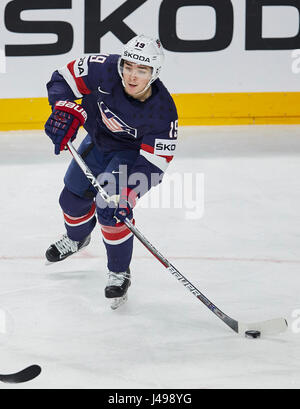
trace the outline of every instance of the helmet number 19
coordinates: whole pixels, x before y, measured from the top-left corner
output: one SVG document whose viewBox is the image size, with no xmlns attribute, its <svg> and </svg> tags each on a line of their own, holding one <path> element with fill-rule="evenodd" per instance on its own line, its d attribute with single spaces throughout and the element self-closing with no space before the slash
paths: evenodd
<svg viewBox="0 0 300 409">
<path fill-rule="evenodd" d="M 145 47 L 145 43 L 137 42 L 135 46 L 135 47 L 143 49 Z"/>
</svg>

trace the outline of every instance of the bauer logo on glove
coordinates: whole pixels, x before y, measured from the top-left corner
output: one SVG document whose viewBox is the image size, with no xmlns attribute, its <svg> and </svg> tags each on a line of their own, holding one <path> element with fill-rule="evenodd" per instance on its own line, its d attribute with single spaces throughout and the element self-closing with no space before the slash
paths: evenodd
<svg viewBox="0 0 300 409">
<path fill-rule="evenodd" d="M 68 109 L 67 111 L 71 113 L 73 113 L 69 110 L 73 110 L 72 109 L 80 114 L 81 114 L 84 119 L 84 123 L 87 119 L 87 114 L 83 108 L 79 105 L 75 103 L 68 101 L 58 101 L 55 106 L 57 108 L 59 107 L 63 110 L 61 107 L 64 107 L 66 111 L 66 109 Z"/>
<path fill-rule="evenodd" d="M 70 140 L 73 141 L 76 137 L 78 130 L 80 126 L 84 125 L 87 119 L 87 114 L 85 110 L 79 105 L 73 102 L 67 101 L 58 101 L 55 105 L 53 111 L 45 125 L 45 131 L 52 141 L 55 146 L 55 154 L 58 155 L 63 150 L 64 150 L 67 144 Z"/>
</svg>

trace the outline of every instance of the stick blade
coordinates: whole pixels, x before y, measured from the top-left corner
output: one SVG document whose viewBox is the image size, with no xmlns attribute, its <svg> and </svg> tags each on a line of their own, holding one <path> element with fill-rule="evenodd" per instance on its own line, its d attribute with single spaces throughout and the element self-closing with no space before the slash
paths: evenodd
<svg viewBox="0 0 300 409">
<path fill-rule="evenodd" d="M 261 336 L 265 336 L 276 335 L 286 331 L 288 327 L 287 319 L 283 318 L 278 318 L 276 319 L 275 319 L 264 321 L 253 323 L 238 323 L 238 333 L 243 336 L 244 336 L 246 331 L 252 330 L 256 330 L 260 332 Z"/>
<path fill-rule="evenodd" d="M 41 367 L 37 365 L 33 365 L 29 367 L 28 367 L 21 371 L 14 374 L 4 375 L 0 375 L 0 381 L 4 382 L 5 383 L 10 383 L 14 384 L 27 382 L 32 380 L 38 376 L 41 372 Z"/>
</svg>

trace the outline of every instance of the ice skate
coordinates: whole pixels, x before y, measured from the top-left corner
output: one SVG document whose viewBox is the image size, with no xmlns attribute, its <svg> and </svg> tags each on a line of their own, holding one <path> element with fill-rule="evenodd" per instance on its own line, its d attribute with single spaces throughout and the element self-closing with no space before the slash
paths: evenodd
<svg viewBox="0 0 300 409">
<path fill-rule="evenodd" d="M 55 243 L 50 246 L 46 252 L 46 257 L 49 264 L 61 261 L 74 254 L 85 247 L 89 244 L 91 239 L 91 235 L 87 236 L 84 240 L 80 241 L 74 241 L 69 238 L 65 233 L 62 238 Z"/>
<path fill-rule="evenodd" d="M 128 289 L 131 284 L 130 276 L 130 268 L 126 272 L 122 272 L 116 273 L 112 272 L 108 272 L 109 277 L 107 285 L 105 289 L 105 297 L 112 300 L 111 308 L 114 310 L 118 308 L 127 301 L 128 297 L 127 298 L 127 293 Z"/>
</svg>

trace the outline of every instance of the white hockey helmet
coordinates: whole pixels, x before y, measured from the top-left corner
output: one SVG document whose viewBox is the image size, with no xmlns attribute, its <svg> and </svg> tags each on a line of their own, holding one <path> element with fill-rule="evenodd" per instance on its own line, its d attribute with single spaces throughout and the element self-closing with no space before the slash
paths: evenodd
<svg viewBox="0 0 300 409">
<path fill-rule="evenodd" d="M 124 60 L 143 65 L 152 67 L 152 73 L 151 78 L 144 91 L 157 79 L 161 71 L 164 60 L 164 55 L 161 43 L 159 39 L 155 39 L 148 37 L 144 35 L 138 35 L 131 39 L 124 47 L 121 55 L 118 62 L 118 71 L 121 78 L 124 86 L 123 75 L 123 68 Z"/>
</svg>

